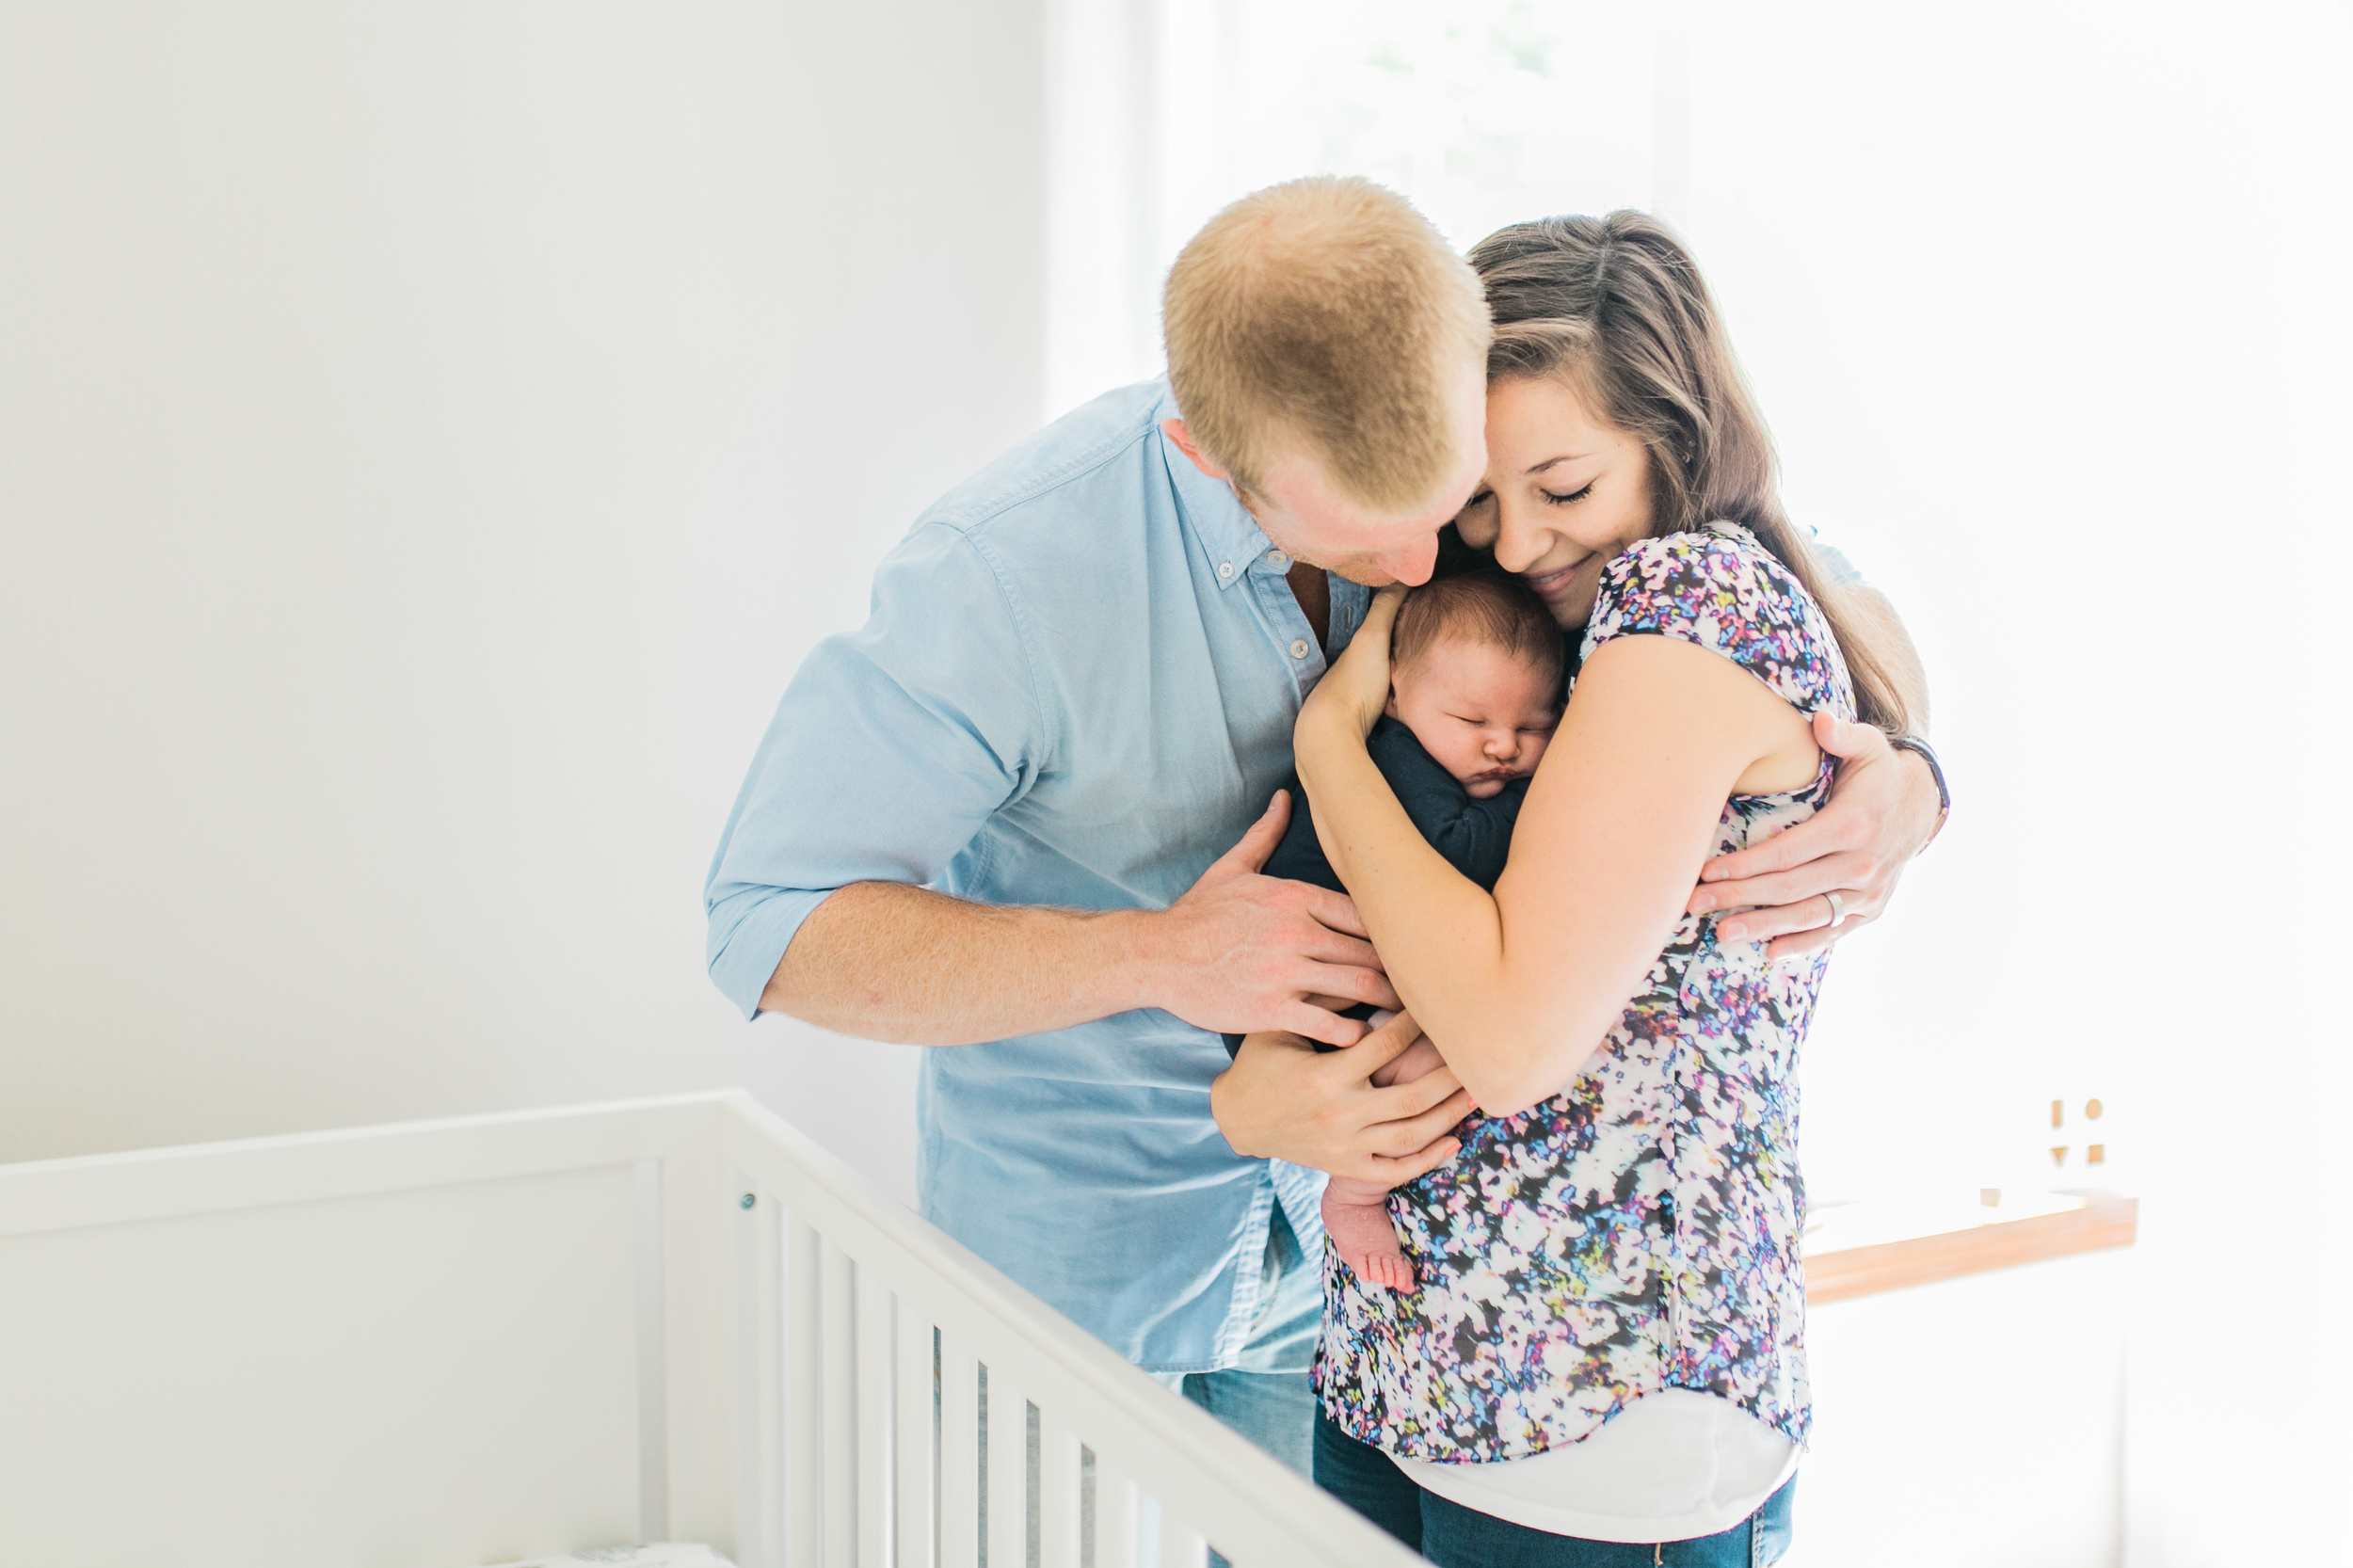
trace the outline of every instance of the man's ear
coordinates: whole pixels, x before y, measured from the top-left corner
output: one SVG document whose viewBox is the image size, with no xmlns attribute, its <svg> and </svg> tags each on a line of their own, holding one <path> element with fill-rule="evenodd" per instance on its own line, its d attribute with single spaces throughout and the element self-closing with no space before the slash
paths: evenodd
<svg viewBox="0 0 2353 1568">
<path fill-rule="evenodd" d="M 1172 417 L 1162 421 L 1160 426 L 1165 437 L 1172 442 L 1207 476 L 1212 479 L 1230 482 L 1230 475 L 1204 456 L 1181 418 Z"/>
</svg>

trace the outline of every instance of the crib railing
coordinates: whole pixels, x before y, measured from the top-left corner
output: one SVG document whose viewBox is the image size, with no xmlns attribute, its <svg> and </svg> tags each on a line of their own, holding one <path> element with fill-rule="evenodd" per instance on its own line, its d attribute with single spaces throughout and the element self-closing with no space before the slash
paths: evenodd
<svg viewBox="0 0 2353 1568">
<path fill-rule="evenodd" d="M 0 1166 L 0 1518 L 26 1561 L 311 1568 L 360 1563 L 444 1568 L 636 1539 L 709 1540 L 752 1568 L 1199 1568 L 1213 1551 L 1239 1568 L 1410 1563 L 1412 1554 L 1135 1368 L 740 1092 Z"/>
<path fill-rule="evenodd" d="M 738 1191 L 739 1332 L 754 1386 L 770 1397 L 746 1406 L 738 1550 L 747 1563 L 832 1568 L 959 1568 L 984 1560 L 990 1567 L 1202 1568 L 1211 1548 L 1239 1568 L 1311 1563 L 1363 1565 L 1417 1560 L 1391 1541 L 1124 1361 L 936 1230 L 884 1200 L 808 1139 L 744 1096 L 728 1102 L 722 1151 Z"/>
</svg>

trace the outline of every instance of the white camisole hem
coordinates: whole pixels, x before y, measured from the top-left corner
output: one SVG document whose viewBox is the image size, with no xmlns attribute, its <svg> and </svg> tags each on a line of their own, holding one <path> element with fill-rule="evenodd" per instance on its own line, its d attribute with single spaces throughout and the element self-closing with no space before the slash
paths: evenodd
<svg viewBox="0 0 2353 1568">
<path fill-rule="evenodd" d="M 1695 1390 L 1669 1389 L 1641 1398 L 1583 1440 L 1521 1459 L 1468 1464 L 1442 1464 L 1392 1455 L 1401 1471 L 1420 1487 L 1465 1508 L 1552 1534 L 1619 1544 L 1650 1544 L 1700 1538 L 1732 1528 L 1768 1501 L 1795 1473 L 1802 1449 L 1726 1400 Z"/>
</svg>

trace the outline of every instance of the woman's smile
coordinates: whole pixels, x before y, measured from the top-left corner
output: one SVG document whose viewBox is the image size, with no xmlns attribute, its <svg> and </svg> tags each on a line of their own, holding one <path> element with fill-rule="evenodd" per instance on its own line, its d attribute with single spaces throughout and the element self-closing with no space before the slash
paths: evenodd
<svg viewBox="0 0 2353 1568">
<path fill-rule="evenodd" d="M 1572 598 L 1576 590 L 1575 578 L 1597 558 L 1597 552 L 1589 552 L 1565 566 L 1529 573 L 1524 580 L 1535 593 L 1549 603 L 1561 601 Z"/>
</svg>

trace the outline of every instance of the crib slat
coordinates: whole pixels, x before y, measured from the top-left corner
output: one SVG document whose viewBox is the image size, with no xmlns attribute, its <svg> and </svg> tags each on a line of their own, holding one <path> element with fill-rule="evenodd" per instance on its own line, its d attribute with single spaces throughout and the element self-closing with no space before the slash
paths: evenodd
<svg viewBox="0 0 2353 1568">
<path fill-rule="evenodd" d="M 1163 1502 L 1161 1510 L 1160 1568 L 1207 1568 L 1207 1544 L 1203 1536 L 1182 1521 Z"/>
<path fill-rule="evenodd" d="M 931 1316 L 914 1297 L 901 1292 L 892 1305 L 895 1346 L 893 1437 L 896 1455 L 894 1474 L 896 1568 L 930 1568 L 934 1544 L 933 1510 L 935 1479 L 933 1457 L 936 1387 L 935 1331 Z"/>
<path fill-rule="evenodd" d="M 738 1338 L 739 1353 L 737 1554 L 747 1568 L 777 1568 L 785 1561 L 787 1425 L 788 1329 L 783 1227 L 773 1197 L 756 1193 L 740 1176 L 736 1184 L 754 1203 L 738 1208 Z"/>
<path fill-rule="evenodd" d="M 640 1536 L 648 1541 L 667 1539 L 669 1505 L 667 1421 L 663 1315 L 663 1160 L 643 1157 L 634 1162 L 635 1322 L 637 1333 L 638 1421 L 640 1469 Z M 750 1211 L 737 1208 L 739 1240 Z M 739 1256 L 758 1249 L 739 1249 Z"/>
<path fill-rule="evenodd" d="M 1137 1568 L 1140 1531 L 1138 1489 L 1130 1478 L 1106 1462 L 1099 1451 L 1096 1455 L 1095 1487 L 1094 1568 Z"/>
<path fill-rule="evenodd" d="M 790 1219 L 787 1242 L 788 1353 L 788 1439 L 785 1537 L 787 1568 L 820 1568 L 822 1545 L 823 1404 L 820 1238 L 797 1212 Z"/>
<path fill-rule="evenodd" d="M 824 1568 L 856 1568 L 858 1411 L 856 1389 L 854 1281 L 850 1259 L 829 1237 L 822 1241 L 822 1320 L 824 1545 Z"/>
<path fill-rule="evenodd" d="M 1027 1402 L 1009 1368 L 991 1366 L 986 1385 L 988 1470 L 987 1552 L 988 1568 L 1027 1568 Z"/>
<path fill-rule="evenodd" d="M 1081 1568 L 1080 1447 L 1077 1433 L 1051 1410 L 1040 1408 L 1040 1568 Z"/>
<path fill-rule="evenodd" d="M 968 1340 L 943 1324 L 941 1330 L 939 1458 L 939 1568 L 976 1568 L 978 1558 L 978 1364 Z"/>
<path fill-rule="evenodd" d="M 856 1431 L 856 1568 L 890 1568 L 888 1551 L 891 1516 L 891 1438 L 893 1347 L 891 1342 L 888 1290 L 871 1269 L 861 1266 L 855 1269 Z"/>
</svg>

